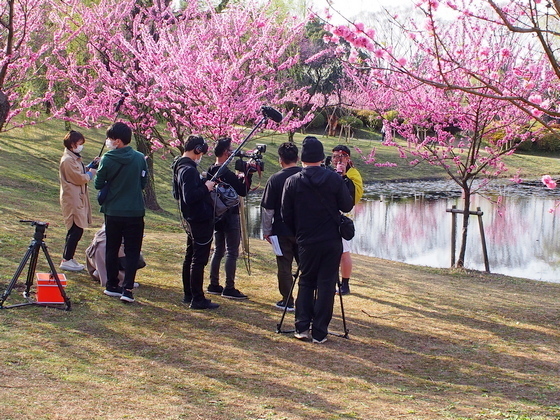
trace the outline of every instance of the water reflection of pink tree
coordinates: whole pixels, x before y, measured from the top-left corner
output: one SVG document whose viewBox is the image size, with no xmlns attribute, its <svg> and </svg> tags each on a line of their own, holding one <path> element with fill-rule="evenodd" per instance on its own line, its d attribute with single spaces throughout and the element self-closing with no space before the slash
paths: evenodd
<svg viewBox="0 0 560 420">
<path fill-rule="evenodd" d="M 544 175 L 541 179 L 541 180 L 546 187 L 550 189 L 555 189 L 557 186 L 557 182 L 549 175 Z M 560 201 L 556 200 L 554 205 L 555 206 L 548 211 L 552 214 L 559 205 L 560 207 Z"/>
</svg>

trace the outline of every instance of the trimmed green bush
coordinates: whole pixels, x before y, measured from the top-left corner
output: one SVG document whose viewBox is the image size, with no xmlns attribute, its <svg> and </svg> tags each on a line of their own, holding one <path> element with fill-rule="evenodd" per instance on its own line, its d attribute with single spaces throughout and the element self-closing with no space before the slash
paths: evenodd
<svg viewBox="0 0 560 420">
<path fill-rule="evenodd" d="M 342 126 L 348 125 L 352 128 L 355 129 L 362 129 L 364 126 L 362 120 L 357 117 L 350 115 L 346 116 L 344 116 L 339 119 L 339 124 Z"/>
<path fill-rule="evenodd" d="M 382 120 L 377 112 L 368 110 L 357 110 L 355 113 L 356 117 L 361 120 L 365 127 L 369 127 L 375 129 L 380 128 L 382 124 Z"/>
</svg>

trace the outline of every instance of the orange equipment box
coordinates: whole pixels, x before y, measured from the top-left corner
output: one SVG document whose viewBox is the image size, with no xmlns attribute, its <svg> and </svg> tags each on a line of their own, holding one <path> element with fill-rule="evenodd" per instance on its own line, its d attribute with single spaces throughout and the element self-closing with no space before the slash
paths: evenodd
<svg viewBox="0 0 560 420">
<path fill-rule="evenodd" d="M 44 304 L 61 304 L 65 303 L 57 284 L 52 274 L 48 273 L 37 273 L 37 289 L 36 302 Z M 65 288 L 67 282 L 64 274 L 58 274 L 58 278 L 63 288 Z"/>
</svg>

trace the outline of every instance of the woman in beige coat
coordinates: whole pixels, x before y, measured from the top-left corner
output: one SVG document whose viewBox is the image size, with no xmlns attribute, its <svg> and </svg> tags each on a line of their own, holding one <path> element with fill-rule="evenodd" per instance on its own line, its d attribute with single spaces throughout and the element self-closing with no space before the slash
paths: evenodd
<svg viewBox="0 0 560 420">
<path fill-rule="evenodd" d="M 80 271 L 84 269 L 84 265 L 77 263 L 74 259 L 75 251 L 84 231 L 91 222 L 91 210 L 87 184 L 96 174 L 95 161 L 86 167 L 83 163 L 80 153 L 86 140 L 81 133 L 71 130 L 65 137 L 63 141 L 65 149 L 61 159 L 59 168 L 60 190 L 60 201 L 65 225 L 68 230 L 60 268 L 69 271 Z"/>
</svg>

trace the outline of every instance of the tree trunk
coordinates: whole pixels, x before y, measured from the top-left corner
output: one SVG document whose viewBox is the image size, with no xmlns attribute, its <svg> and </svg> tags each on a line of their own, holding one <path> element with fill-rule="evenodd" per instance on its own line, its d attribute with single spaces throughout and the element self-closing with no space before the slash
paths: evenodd
<svg viewBox="0 0 560 420">
<path fill-rule="evenodd" d="M 5 95 L 0 89 L 0 131 L 1 131 L 7 119 L 10 108 L 10 103 L 9 103 L 7 95 Z"/>
<path fill-rule="evenodd" d="M 154 185 L 153 158 L 151 151 L 149 141 L 143 136 L 135 133 L 135 138 L 137 146 L 137 150 L 143 153 L 148 157 L 147 161 L 148 169 L 148 181 L 146 186 L 143 192 L 145 204 L 146 208 L 147 208 L 153 211 L 163 211 L 158 202 Z"/>
<path fill-rule="evenodd" d="M 471 189 L 467 186 L 463 185 L 464 202 L 463 219 L 461 239 L 461 244 L 459 254 L 456 265 L 456 267 L 464 267 L 464 263 L 465 259 L 466 249 L 468 233 L 468 227 L 470 215 L 471 193 Z"/>
<path fill-rule="evenodd" d="M 289 131 L 288 134 L 288 141 L 292 143 L 294 142 L 294 133 L 296 132 L 292 131 Z"/>
</svg>

